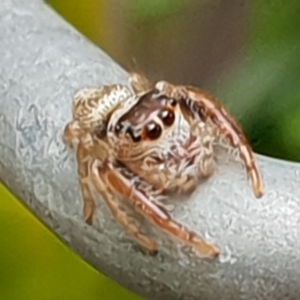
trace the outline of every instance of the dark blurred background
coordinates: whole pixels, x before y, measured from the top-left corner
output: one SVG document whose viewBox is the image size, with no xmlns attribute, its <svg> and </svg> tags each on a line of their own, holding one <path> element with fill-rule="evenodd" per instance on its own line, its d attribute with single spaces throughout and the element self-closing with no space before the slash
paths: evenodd
<svg viewBox="0 0 300 300">
<path fill-rule="evenodd" d="M 97 44 L 126 69 L 142 72 L 152 80 L 164 79 L 175 83 L 196 85 L 209 91 L 220 99 L 236 117 L 246 132 L 256 152 L 270 156 L 295 161 L 300 161 L 300 9 L 300 1 L 264 0 L 249 1 L 235 0 L 90 0 L 49 0 L 48 3 L 80 31 Z M 86 264 L 49 232 L 2 187 L 0 191 L 1 200 L 0 211 L 0 287 L 1 299 L 31 299 L 73 299 L 139 299 L 98 273 Z"/>
</svg>

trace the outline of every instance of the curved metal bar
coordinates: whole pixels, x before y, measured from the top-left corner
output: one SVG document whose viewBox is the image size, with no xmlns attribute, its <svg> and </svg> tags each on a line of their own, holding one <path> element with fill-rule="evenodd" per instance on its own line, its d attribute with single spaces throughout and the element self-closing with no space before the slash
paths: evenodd
<svg viewBox="0 0 300 300">
<path fill-rule="evenodd" d="M 263 172 L 266 194 L 260 201 L 253 196 L 250 185 L 245 178 L 245 173 L 237 163 L 228 160 L 225 156 L 214 177 L 204 183 L 190 200 L 179 203 L 174 210 L 176 217 L 204 235 L 222 249 L 220 260 L 199 259 L 187 249 L 165 238 L 160 238 L 163 250 L 155 257 L 146 255 L 139 251 L 110 215 L 104 204 L 100 202 L 95 226 L 90 227 L 83 222 L 81 196 L 78 185 L 74 155 L 63 145 L 61 136 L 64 126 L 71 118 L 71 101 L 76 91 L 84 86 L 127 82 L 127 74 L 105 54 L 90 43 L 40 1 L 2 0 L 0 7 L 0 55 L 1 59 L 0 88 L 0 179 L 66 242 L 91 264 L 112 278 L 149 299 L 206 299 L 210 300 L 259 299 L 300 299 L 300 232 L 299 228 L 300 214 L 300 165 L 259 156 L 259 163 Z"/>
</svg>

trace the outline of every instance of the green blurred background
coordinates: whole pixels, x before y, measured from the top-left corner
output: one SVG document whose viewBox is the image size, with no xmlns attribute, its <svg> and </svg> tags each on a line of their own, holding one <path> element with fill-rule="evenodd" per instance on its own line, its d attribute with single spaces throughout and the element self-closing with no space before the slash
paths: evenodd
<svg viewBox="0 0 300 300">
<path fill-rule="evenodd" d="M 300 17 L 300 0 L 283 1 L 279 0 L 267 1 L 263 0 L 249 1 L 232 0 L 229 6 L 227 1 L 213 0 L 194 1 L 166 0 L 75 0 L 71 1 L 51 0 L 47 2 L 65 18 L 127 69 L 141 71 L 154 80 L 163 78 L 174 82 L 195 84 L 209 90 L 221 99 L 239 120 L 250 139 L 256 152 L 289 160 L 300 161 Z M 1 242 L 0 255 L 0 299 L 8 300 L 87 299 L 141 299 L 91 268 L 50 232 L 2 186 L 0 186 L 0 238 Z"/>
</svg>

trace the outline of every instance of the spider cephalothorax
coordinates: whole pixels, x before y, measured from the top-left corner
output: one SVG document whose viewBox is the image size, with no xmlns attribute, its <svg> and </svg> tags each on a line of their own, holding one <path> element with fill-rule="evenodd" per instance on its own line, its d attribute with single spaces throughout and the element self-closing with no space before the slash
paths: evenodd
<svg viewBox="0 0 300 300">
<path fill-rule="evenodd" d="M 86 222 L 91 223 L 95 208 L 95 203 L 90 187 L 90 182 L 102 196 L 116 218 L 139 243 L 152 252 L 157 252 L 157 243 L 143 234 L 135 223 L 122 207 L 122 201 L 127 201 L 135 206 L 145 216 L 165 231 L 182 241 L 191 245 L 205 255 L 215 257 L 220 253 L 218 249 L 205 241 L 197 234 L 174 220 L 158 199 L 173 194 L 189 194 L 193 192 L 202 178 L 210 176 L 214 170 L 215 156 L 214 147 L 220 140 L 227 141 L 229 145 L 237 149 L 251 178 L 255 195 L 260 198 L 263 194 L 263 183 L 251 147 L 239 126 L 222 105 L 213 97 L 195 87 L 185 86 L 175 86 L 161 80 L 152 87 L 142 75 L 132 74 L 131 79 L 132 90 L 123 85 L 115 85 L 83 89 L 76 94 L 73 107 L 73 120 L 65 127 L 64 140 L 72 147 L 77 140 L 77 153 L 78 169 L 83 196 L 85 201 L 84 214 Z"/>
</svg>

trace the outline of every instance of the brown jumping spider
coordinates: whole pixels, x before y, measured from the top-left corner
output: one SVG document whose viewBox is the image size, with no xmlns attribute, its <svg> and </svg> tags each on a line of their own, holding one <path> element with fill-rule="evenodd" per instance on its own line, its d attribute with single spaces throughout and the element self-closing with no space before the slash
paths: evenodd
<svg viewBox="0 0 300 300">
<path fill-rule="evenodd" d="M 175 86 L 162 80 L 151 86 L 143 76 L 133 73 L 129 79 L 133 90 L 123 85 L 114 85 L 97 88 L 85 88 L 76 94 L 73 105 L 73 120 L 65 127 L 64 140 L 71 147 L 77 146 L 77 157 L 79 178 L 84 200 L 84 216 L 87 223 L 91 224 L 95 209 L 95 204 L 90 183 L 101 194 L 114 216 L 141 245 L 153 253 L 157 251 L 157 243 L 142 233 L 134 221 L 122 207 L 122 201 L 128 201 L 152 222 L 167 233 L 192 246 L 205 256 L 214 257 L 219 256 L 219 249 L 205 241 L 201 236 L 174 220 L 162 203 L 160 197 L 178 194 L 191 194 L 199 184 L 199 180 L 211 175 L 214 168 L 215 157 L 214 146 L 221 141 L 228 141 L 229 145 L 237 149 L 251 179 L 255 195 L 260 198 L 263 194 L 263 182 L 252 150 L 242 130 L 233 118 L 214 97 L 194 87 L 188 86 Z"/>
</svg>

